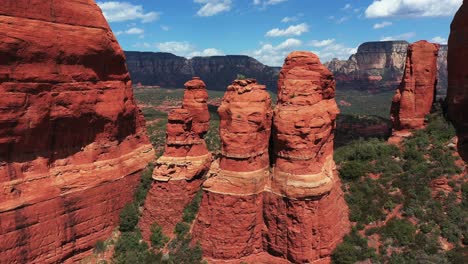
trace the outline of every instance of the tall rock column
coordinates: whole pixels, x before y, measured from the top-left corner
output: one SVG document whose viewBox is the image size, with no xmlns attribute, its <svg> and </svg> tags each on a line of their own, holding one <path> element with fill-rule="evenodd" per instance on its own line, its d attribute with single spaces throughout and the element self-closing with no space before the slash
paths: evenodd
<svg viewBox="0 0 468 264">
<path fill-rule="evenodd" d="M 205 256 L 214 259 L 236 259 L 253 254 L 260 253 L 262 249 L 262 196 L 269 173 L 269 159 L 268 148 L 270 133 L 272 112 L 271 107 L 271 100 L 263 85 L 257 84 L 255 80 L 236 80 L 228 87 L 218 111 L 220 116 L 220 134 L 222 142 L 222 153 L 219 163 L 213 164 L 210 173 L 211 177 L 203 184 L 204 192 L 199 213 L 192 232 L 195 239 L 200 241 Z"/>
<path fill-rule="evenodd" d="M 335 81 L 333 75 L 321 64 L 319 59 L 315 54 L 308 52 L 292 52 L 286 59 L 280 74 L 278 85 L 278 103 L 274 112 L 273 131 L 273 139 L 275 159 L 275 165 L 270 187 L 264 194 L 264 220 L 266 225 L 265 248 L 270 254 L 283 257 L 294 263 L 308 263 L 321 260 L 328 261 L 332 251 L 349 229 L 348 210 L 344 200 L 340 182 L 336 172 L 333 157 L 333 142 L 336 117 L 339 111 L 335 101 Z"/>
<path fill-rule="evenodd" d="M 211 155 L 207 149 L 204 137 L 209 128 L 210 115 L 207 104 L 208 95 L 204 81 L 196 78 L 186 83 L 182 108 L 173 110 L 168 116 L 165 151 L 163 155 L 157 160 L 153 175 L 154 181 L 148 194 L 144 206 L 144 210 L 139 224 L 144 238 L 149 240 L 151 226 L 154 222 L 160 225 L 166 235 L 172 236 L 176 224 L 182 220 L 183 210 L 191 201 L 199 190 L 203 181 L 203 177 L 210 167 Z"/>
<path fill-rule="evenodd" d="M 448 90 L 447 95 L 448 111 L 449 117 L 457 130 L 458 140 L 458 149 L 460 154 L 465 161 L 468 161 L 468 69 L 467 65 L 468 59 L 468 1 L 464 0 L 463 4 L 456 14 L 451 26 L 451 31 L 448 44 Z"/>
<path fill-rule="evenodd" d="M 437 64 L 439 45 L 423 41 L 419 41 L 409 45 L 407 54 L 406 63 L 403 79 L 392 100 L 391 113 L 391 118 L 393 125 L 393 131 L 391 141 L 399 141 L 399 138 L 407 136 L 411 134 L 410 130 L 423 128 L 425 123 L 425 116 L 429 114 L 435 98 L 437 83 L 437 75 L 438 73 Z"/>
<path fill-rule="evenodd" d="M 126 67 L 124 54 L 100 10 L 93 0 L 52 1 L 2 0 L 0 6 L 0 221 L 0 263 L 64 263 L 77 262 L 91 253 L 96 241 L 106 239 L 118 224 L 120 211 L 126 203 L 131 202 L 140 178 L 140 173 L 154 157 L 154 152 L 146 134 L 144 119 L 134 101 L 131 81 Z"/>
</svg>

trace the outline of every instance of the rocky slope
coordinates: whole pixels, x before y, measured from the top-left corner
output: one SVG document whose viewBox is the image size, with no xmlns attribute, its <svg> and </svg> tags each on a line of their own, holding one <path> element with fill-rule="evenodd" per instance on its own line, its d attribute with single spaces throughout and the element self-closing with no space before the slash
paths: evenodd
<svg viewBox="0 0 468 264">
<path fill-rule="evenodd" d="M 404 73 L 405 62 L 407 50 L 409 43 L 405 41 L 384 41 L 380 42 L 367 42 L 360 45 L 356 54 L 352 55 L 348 60 L 344 61 L 335 59 L 325 64 L 334 74 L 337 80 L 337 85 L 338 89 L 353 89 L 375 91 L 392 90 L 399 84 Z M 440 81 L 438 85 L 439 94 L 445 95 L 447 87 L 447 45 L 442 45 L 440 51 L 438 60 L 439 76 Z"/>
<path fill-rule="evenodd" d="M 261 83 L 265 83 L 270 90 L 275 89 L 277 79 L 278 69 L 273 67 L 269 67 L 248 56 L 236 55 L 205 57 L 196 57 L 189 59 L 168 53 L 136 52 L 131 51 L 126 51 L 127 64 L 134 83 L 140 83 L 144 85 L 157 85 L 163 87 L 183 87 L 184 82 L 194 76 L 198 76 L 203 79 L 210 90 L 219 90 L 223 91 L 228 84 L 240 74 L 250 78 L 255 78 Z"/>
<path fill-rule="evenodd" d="M 451 25 L 451 31 L 449 39 L 448 66 L 448 74 L 449 84 L 447 96 L 448 108 L 449 117 L 453 123 L 457 131 L 458 137 L 458 147 L 460 155 L 466 160 L 468 160 L 468 81 L 468 68 L 466 64 L 468 57 L 468 1 L 464 0 L 463 4 L 457 13 Z"/>
<path fill-rule="evenodd" d="M 133 192 L 139 180 L 139 173 L 155 155 L 146 135 L 144 120 L 134 101 L 130 77 L 127 71 L 124 54 L 111 31 L 99 8 L 92 0 L 45 1 L 5 0 L 0 6 L 0 91 L 0 191 L 0 263 L 57 263 L 78 261 L 91 251 L 97 239 L 106 239 L 117 224 L 120 209 L 133 198 Z"/>
<path fill-rule="evenodd" d="M 435 98 L 437 82 L 437 61 L 439 48 L 438 44 L 430 43 L 426 41 L 419 41 L 409 45 L 408 50 L 405 67 L 405 72 L 400 85 L 397 90 L 392 100 L 391 113 L 391 120 L 393 124 L 393 131 L 392 136 L 395 137 L 407 136 L 410 130 L 424 128 L 426 115 L 430 113 Z"/>
</svg>

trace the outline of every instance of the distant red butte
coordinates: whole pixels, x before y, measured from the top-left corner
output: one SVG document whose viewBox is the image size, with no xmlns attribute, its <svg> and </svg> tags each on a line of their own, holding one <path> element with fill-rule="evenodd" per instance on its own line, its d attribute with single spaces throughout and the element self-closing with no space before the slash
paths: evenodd
<svg viewBox="0 0 468 264">
<path fill-rule="evenodd" d="M 134 101 L 131 80 L 126 68 L 124 54 L 97 5 L 91 0 L 52 1 L 3 0 L 0 6 L 0 187 L 0 263 L 68 263 L 77 262 L 91 253 L 96 241 L 106 239 L 118 224 L 120 210 L 127 203 L 132 201 L 135 188 L 139 182 L 141 172 L 154 157 L 154 152 L 146 134 L 144 119 Z"/>
</svg>

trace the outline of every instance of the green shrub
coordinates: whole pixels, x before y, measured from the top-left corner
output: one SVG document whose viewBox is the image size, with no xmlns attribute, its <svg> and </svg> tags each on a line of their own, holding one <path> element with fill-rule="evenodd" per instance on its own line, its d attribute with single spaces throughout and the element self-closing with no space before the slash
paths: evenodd
<svg viewBox="0 0 468 264">
<path fill-rule="evenodd" d="M 100 240 L 98 240 L 95 244 L 94 249 L 94 253 L 98 254 L 103 253 L 106 249 L 106 245 L 104 241 Z"/>
<path fill-rule="evenodd" d="M 405 219 L 399 219 L 393 218 L 388 221 L 386 225 L 381 229 L 381 233 L 384 238 L 388 239 L 390 238 L 394 240 L 395 245 L 400 246 L 407 246 L 414 243 L 415 239 L 416 227 L 412 223 Z"/>
<path fill-rule="evenodd" d="M 156 249 L 160 249 L 164 247 L 165 244 L 169 241 L 169 237 L 165 236 L 162 230 L 161 225 L 160 227 L 157 223 L 153 223 L 150 228 L 151 233 L 150 238 L 151 243 L 152 247 Z"/>
<path fill-rule="evenodd" d="M 120 214 L 120 221 L 119 230 L 123 232 L 127 232 L 132 231 L 134 230 L 138 222 L 139 217 L 139 213 L 137 208 L 134 204 L 130 203 L 126 204 Z"/>
<path fill-rule="evenodd" d="M 360 261 L 363 261 L 374 258 L 376 256 L 374 248 L 369 248 L 367 244 L 367 239 L 360 236 L 356 229 L 353 229 L 351 233 L 345 236 L 343 242 L 336 247 L 332 254 L 332 259 L 333 263 L 340 264 L 353 264 Z"/>
<path fill-rule="evenodd" d="M 183 213 L 183 221 L 187 223 L 192 223 L 196 216 L 199 210 L 199 206 L 202 198 L 203 192 L 202 190 L 199 190 L 188 206 L 185 207 Z"/>
</svg>

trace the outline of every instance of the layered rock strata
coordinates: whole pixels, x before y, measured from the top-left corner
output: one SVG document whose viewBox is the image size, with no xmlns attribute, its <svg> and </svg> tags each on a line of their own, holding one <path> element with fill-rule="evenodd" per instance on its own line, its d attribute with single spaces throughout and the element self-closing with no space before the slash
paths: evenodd
<svg viewBox="0 0 468 264">
<path fill-rule="evenodd" d="M 209 169 L 211 161 L 211 155 L 208 151 L 203 137 L 209 129 L 210 116 L 207 104 L 208 95 L 204 82 L 197 77 L 185 84 L 185 90 L 182 108 L 173 110 L 168 116 L 165 151 L 163 155 L 157 160 L 153 175 L 154 181 L 146 199 L 143 214 L 139 224 L 145 239 L 150 239 L 150 228 L 153 223 L 159 224 L 166 235 L 172 236 L 175 225 L 181 221 L 184 209 L 190 202 L 200 188 L 203 180 L 202 178 Z"/>
<path fill-rule="evenodd" d="M 139 180 L 139 174 L 154 157 L 154 152 L 146 134 L 144 120 L 134 101 L 130 77 L 127 71 L 124 54 L 111 31 L 98 6 L 91 0 L 51 1 L 4 0 L 0 6 L 0 154 L 0 263 L 51 263 L 76 262 L 91 252 L 97 240 L 107 238 L 118 223 L 120 209 L 133 198 L 133 192 Z"/>
<path fill-rule="evenodd" d="M 272 113 L 270 95 L 265 91 L 265 86 L 257 84 L 255 80 L 236 80 L 228 87 L 218 111 L 220 116 L 220 134 L 222 142 L 222 153 L 219 163 L 213 164 L 210 172 L 211 176 L 203 185 L 204 192 L 200 210 L 193 229 L 193 237 L 200 242 L 205 254 L 208 258 L 221 260 L 232 259 L 237 259 L 262 252 L 262 229 L 263 225 L 262 196 L 269 174 L 269 158 L 268 147 L 270 135 Z"/>
<path fill-rule="evenodd" d="M 404 137 L 411 133 L 410 130 L 423 128 L 425 123 L 425 116 L 430 113 L 435 98 L 437 82 L 437 62 L 439 45 L 423 41 L 419 41 L 411 44 L 408 48 L 405 71 L 402 81 L 395 94 L 392 100 L 391 113 L 391 120 L 393 124 L 393 137 Z"/>
<path fill-rule="evenodd" d="M 321 64 L 319 59 L 315 54 L 308 52 L 292 52 L 286 59 L 280 74 L 278 85 L 278 103 L 274 112 L 273 137 L 275 165 L 269 188 L 264 195 L 264 219 L 266 230 L 264 247 L 270 254 L 283 257 L 294 263 L 308 263 L 316 261 L 328 262 L 332 251 L 349 229 L 348 213 L 333 159 L 333 142 L 336 117 L 339 111 L 335 101 L 335 80 L 330 71 Z"/>
<path fill-rule="evenodd" d="M 449 83 L 447 96 L 448 110 L 448 114 L 457 131 L 458 139 L 458 150 L 463 159 L 466 161 L 468 160 L 468 79 L 468 68 L 466 65 L 468 58 L 468 1 L 464 0 L 462 5 L 456 14 L 451 25 L 451 31 L 448 44 L 449 48 L 448 53 L 448 75 Z"/>
</svg>

